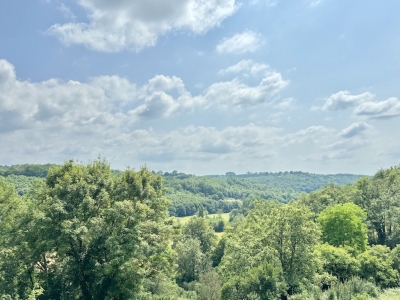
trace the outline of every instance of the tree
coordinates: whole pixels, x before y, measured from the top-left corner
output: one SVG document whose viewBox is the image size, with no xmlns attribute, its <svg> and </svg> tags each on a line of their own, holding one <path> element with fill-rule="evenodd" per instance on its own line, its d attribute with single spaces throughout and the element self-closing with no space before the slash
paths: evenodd
<svg viewBox="0 0 400 300">
<path fill-rule="evenodd" d="M 301 194 L 299 198 L 299 203 L 307 206 L 314 214 L 315 220 L 322 211 L 328 207 L 341 203 L 345 203 L 350 202 L 352 192 L 351 194 L 352 187 L 350 186 L 341 187 L 341 186 L 332 183 L 324 186 L 321 189 L 314 191 L 309 194 Z"/>
<path fill-rule="evenodd" d="M 216 242 L 216 236 L 213 230 L 209 225 L 206 219 L 199 217 L 194 217 L 190 218 L 189 222 L 184 225 L 182 231 L 184 238 L 190 238 L 197 239 L 200 243 L 201 249 L 203 253 L 208 254 L 210 253 Z"/>
<path fill-rule="evenodd" d="M 337 247 L 342 246 L 348 246 L 360 252 L 364 251 L 366 249 L 367 241 L 367 230 L 365 222 L 366 214 L 361 208 L 353 203 L 348 203 L 344 204 L 338 204 L 332 207 L 329 207 L 322 211 L 317 220 L 321 228 L 323 241 Z"/>
<path fill-rule="evenodd" d="M 289 293 L 293 293 L 300 288 L 301 285 L 312 281 L 316 271 L 315 258 L 313 251 L 314 246 L 319 240 L 320 233 L 312 218 L 312 214 L 309 209 L 304 206 L 292 203 L 272 210 L 266 225 L 269 229 L 269 235 L 271 246 L 277 250 L 282 267 L 284 278 L 289 287 Z"/>
<path fill-rule="evenodd" d="M 14 186 L 3 178 L 0 178 L 0 297 L 21 298 L 28 298 L 31 293 L 37 290 L 35 284 L 29 282 L 29 274 L 32 270 L 30 265 L 27 269 L 24 264 L 25 260 L 20 256 L 25 247 L 16 248 L 14 240 L 20 236 L 19 224 L 22 216 L 28 211 L 27 207 L 21 198 L 17 197 L 16 191 Z"/>
<path fill-rule="evenodd" d="M 288 286 L 289 293 L 294 293 L 304 283 L 312 281 L 314 277 L 316 269 L 313 248 L 319 239 L 319 231 L 312 219 L 312 213 L 304 206 L 293 203 L 286 205 L 279 205 L 271 201 L 257 201 L 253 210 L 249 212 L 243 223 L 238 226 L 234 232 L 228 235 L 220 268 L 226 280 L 229 280 L 238 274 L 245 273 L 267 261 L 273 266 L 281 268 L 284 280 Z"/>
<path fill-rule="evenodd" d="M 200 273 L 201 274 L 210 267 L 211 263 L 207 258 L 205 254 L 201 250 L 200 241 L 196 239 L 190 238 L 186 238 L 176 244 L 177 260 L 177 269 L 178 273 L 177 277 L 177 281 L 181 286 L 185 286 L 188 283 L 199 280 Z"/>
<path fill-rule="evenodd" d="M 221 292 L 221 300 L 250 300 L 254 299 L 265 300 L 271 300 L 280 299 L 281 294 L 285 294 L 286 287 L 282 275 L 282 269 L 274 266 L 266 262 L 265 262 L 260 265 L 251 269 L 244 273 L 234 276 L 227 281 L 224 285 Z"/>
<path fill-rule="evenodd" d="M 199 283 L 196 288 L 200 300 L 219 300 L 220 298 L 221 290 L 221 286 L 222 282 L 221 278 L 216 271 L 210 268 L 211 269 L 206 270 L 202 275 L 201 273 L 199 279 Z"/>
<path fill-rule="evenodd" d="M 352 256 L 346 249 L 342 248 L 335 247 L 328 244 L 316 245 L 315 250 L 319 258 L 320 258 L 323 270 L 329 274 L 335 276 L 339 281 L 343 282 L 352 278 L 358 275 L 359 271 L 360 265 L 357 259 Z"/>
<path fill-rule="evenodd" d="M 362 207 L 367 213 L 367 221 L 369 232 L 369 243 L 374 244 L 386 245 L 392 248 L 398 243 L 400 243 L 400 167 L 391 167 L 393 168 L 379 170 L 372 179 L 364 177 L 357 181 L 355 185 L 358 190 L 358 195 L 354 198 L 354 202 Z"/>
<path fill-rule="evenodd" d="M 127 170 L 118 177 L 113 176 L 107 161 L 98 160 L 85 166 L 69 161 L 62 166 L 51 168 L 45 182 L 39 185 L 26 197 L 30 210 L 18 226 L 23 234 L 12 241 L 17 247 L 27 252 L 21 254 L 30 283 L 43 287 L 44 292 L 39 299 L 69 299 L 76 298 L 88 300 L 97 299 L 125 299 L 132 298 L 141 290 L 143 278 L 152 276 L 158 272 L 172 268 L 172 254 L 168 247 L 172 229 L 167 220 L 167 202 L 160 177 L 143 168 L 138 172 Z"/>
<path fill-rule="evenodd" d="M 399 283 L 398 280 L 399 273 L 393 267 L 393 258 L 389 248 L 387 246 L 379 245 L 375 245 L 366 250 L 365 252 L 360 254 L 357 258 L 360 262 L 360 273 L 361 277 L 367 280 L 374 282 L 383 288 L 397 287 Z"/>
</svg>

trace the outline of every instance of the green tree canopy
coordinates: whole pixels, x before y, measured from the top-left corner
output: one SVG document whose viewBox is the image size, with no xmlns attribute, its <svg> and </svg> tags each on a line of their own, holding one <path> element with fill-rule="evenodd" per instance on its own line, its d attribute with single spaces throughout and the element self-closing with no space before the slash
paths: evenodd
<svg viewBox="0 0 400 300">
<path fill-rule="evenodd" d="M 346 249 L 342 248 L 335 247 L 328 244 L 316 245 L 315 251 L 320 259 L 323 270 L 329 274 L 334 276 L 342 282 L 358 275 L 359 271 L 360 265 L 357 259 L 350 254 Z"/>
<path fill-rule="evenodd" d="M 338 204 L 332 207 L 328 207 L 323 211 L 321 213 L 317 219 L 321 227 L 323 241 L 337 247 L 342 246 L 348 246 L 356 250 L 361 252 L 366 249 L 367 241 L 367 229 L 365 224 L 366 214 L 360 207 L 353 203 L 348 203 L 344 204 Z"/>
<path fill-rule="evenodd" d="M 128 169 L 118 177 L 114 177 L 107 162 L 98 160 L 85 166 L 69 161 L 62 166 L 51 168 L 45 182 L 39 185 L 25 198 L 30 210 L 18 225 L 20 234 L 15 236 L 8 245 L 11 252 L 19 254 L 14 258 L 19 261 L 19 270 L 28 277 L 27 281 L 21 276 L 16 278 L 16 285 L 32 290 L 37 286 L 43 287 L 44 292 L 39 299 L 131 299 L 140 292 L 143 279 L 154 275 L 173 266 L 169 248 L 169 238 L 172 232 L 170 224 L 166 223 L 168 202 L 165 198 L 160 177 L 144 168 L 137 172 Z M 18 288 L 12 298 L 26 298 L 26 292 Z"/>
</svg>

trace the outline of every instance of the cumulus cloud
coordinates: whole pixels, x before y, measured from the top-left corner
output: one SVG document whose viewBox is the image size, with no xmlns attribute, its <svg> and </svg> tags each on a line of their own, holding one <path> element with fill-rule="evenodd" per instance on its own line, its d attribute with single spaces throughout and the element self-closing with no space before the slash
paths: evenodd
<svg viewBox="0 0 400 300">
<path fill-rule="evenodd" d="M 139 99 L 144 99 L 144 103 L 138 107 L 130 111 L 129 114 L 134 117 L 134 120 L 152 119 L 171 116 L 173 113 L 193 111 L 195 109 L 201 107 L 204 101 L 203 97 L 193 97 L 185 88 L 183 81 L 179 78 L 175 76 L 171 77 L 160 75 L 158 75 L 153 78 L 141 89 Z M 170 94 L 177 94 L 175 98 Z"/>
<path fill-rule="evenodd" d="M 237 34 L 229 38 L 225 38 L 217 45 L 216 50 L 219 53 L 227 53 L 240 54 L 248 52 L 254 52 L 260 48 L 263 43 L 263 40 L 260 34 L 252 31 L 245 31 L 245 32 Z"/>
<path fill-rule="evenodd" d="M 234 0 L 175 0 L 171 1 L 145 0 L 128 1 L 120 0 L 109 1 L 105 0 L 77 0 L 78 4 L 88 12 L 89 23 L 72 22 L 63 24 L 55 24 L 48 29 L 47 33 L 56 37 L 66 45 L 80 44 L 90 49 L 103 52 L 116 52 L 127 49 L 139 51 L 146 47 L 154 46 L 159 36 L 172 31 L 188 31 L 197 34 L 202 34 L 219 25 L 226 18 L 234 14 L 238 7 Z"/>
<path fill-rule="evenodd" d="M 209 107 L 217 108 L 224 105 L 228 107 L 252 106 L 270 102 L 274 96 L 288 84 L 279 73 L 270 72 L 255 86 L 247 85 L 236 79 L 213 84 L 198 95 L 192 95 L 186 88 L 182 79 L 172 76 L 157 75 L 140 87 L 127 79 L 116 76 L 98 76 L 83 82 L 52 79 L 40 82 L 18 81 L 13 65 L 4 60 L 0 60 L 0 143 L 2 147 L 2 163 L 43 162 L 60 162 L 67 158 L 92 159 L 100 154 L 110 159 L 112 163 L 122 167 L 127 164 L 140 164 L 145 161 L 163 167 L 172 165 L 179 161 L 185 164 L 196 164 L 196 168 L 207 167 L 201 161 L 212 162 L 209 171 L 217 163 L 225 164 L 234 162 L 238 167 L 248 171 L 251 163 L 259 171 L 260 161 L 271 163 L 282 164 L 298 162 L 300 154 L 299 149 L 303 147 L 307 148 L 306 153 L 321 150 L 321 146 L 335 141 L 339 137 L 332 129 L 321 126 L 314 126 L 294 132 L 285 133 L 283 129 L 250 123 L 246 125 L 222 127 L 188 126 L 170 131 L 157 127 L 157 122 L 145 123 L 154 119 L 165 118 Z M 282 102 L 285 107 L 291 103 L 290 98 Z M 155 125 L 155 129 L 145 127 Z"/>
<path fill-rule="evenodd" d="M 218 103 L 223 106 L 230 105 L 237 107 L 253 106 L 271 102 L 275 96 L 289 84 L 289 81 L 283 79 L 281 74 L 277 72 L 271 72 L 266 75 L 257 86 L 249 86 L 241 82 L 236 78 L 230 81 L 214 83 L 206 90 L 204 97 L 208 103 Z"/>
<path fill-rule="evenodd" d="M 364 122 L 360 122 L 362 123 L 354 123 L 348 127 L 342 130 L 339 134 L 339 136 L 346 138 L 350 138 L 355 136 L 368 129 L 372 127 L 371 126 Z"/>
<path fill-rule="evenodd" d="M 85 132 L 94 126 L 129 126 L 136 123 L 204 109 L 211 107 L 231 106 L 238 107 L 253 106 L 270 102 L 289 83 L 282 78 L 281 73 L 273 72 L 268 73 L 257 86 L 249 86 L 236 79 L 230 81 L 214 83 L 198 95 L 192 95 L 185 87 L 183 80 L 174 76 L 157 75 L 140 87 L 126 79 L 118 76 L 99 76 L 90 79 L 86 82 L 70 81 L 66 82 L 56 79 L 51 79 L 40 82 L 21 81 L 17 79 L 14 66 L 5 60 L 0 60 L 0 131 L 5 132 L 33 126 L 75 128 L 85 126 Z"/>
<path fill-rule="evenodd" d="M 328 98 L 326 99 L 325 103 L 321 108 L 322 110 L 329 111 L 343 110 L 354 106 L 357 104 L 368 101 L 372 100 L 374 97 L 374 95 L 368 92 L 356 95 L 351 95 L 349 91 L 340 91 L 340 92 L 333 94 Z"/>
<path fill-rule="evenodd" d="M 367 116 L 371 118 L 382 119 L 387 119 L 395 117 L 400 116 L 400 102 L 397 98 L 393 97 L 383 101 L 373 101 L 365 102 L 359 105 L 354 111 L 355 114 L 361 116 Z"/>
</svg>

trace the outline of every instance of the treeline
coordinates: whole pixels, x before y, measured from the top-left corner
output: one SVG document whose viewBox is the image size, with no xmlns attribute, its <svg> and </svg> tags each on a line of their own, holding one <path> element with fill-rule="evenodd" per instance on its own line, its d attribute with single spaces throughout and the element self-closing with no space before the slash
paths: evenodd
<svg viewBox="0 0 400 300">
<path fill-rule="evenodd" d="M 6 177 L 10 175 L 17 175 L 31 177 L 36 177 L 43 178 L 47 176 L 48 172 L 51 167 L 56 166 L 53 164 L 23 164 L 19 165 L 5 166 L 0 166 L 0 176 L 2 176 Z"/>
<path fill-rule="evenodd" d="M 309 193 L 329 184 L 333 183 L 339 185 L 345 185 L 353 183 L 364 175 L 346 174 L 327 174 L 325 175 L 294 171 L 288 172 L 280 172 L 274 173 L 262 172 L 255 174 L 256 173 L 249 174 L 237 175 L 237 177 L 260 183 L 268 184 L 285 189 L 290 188 L 296 191 Z"/>
</svg>

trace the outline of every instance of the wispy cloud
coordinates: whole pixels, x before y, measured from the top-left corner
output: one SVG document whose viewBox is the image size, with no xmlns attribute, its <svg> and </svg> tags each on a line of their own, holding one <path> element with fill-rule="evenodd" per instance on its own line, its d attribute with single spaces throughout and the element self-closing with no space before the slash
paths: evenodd
<svg viewBox="0 0 400 300">
<path fill-rule="evenodd" d="M 265 64 L 256 63 L 251 60 L 242 60 L 236 64 L 225 69 L 220 70 L 218 73 L 219 75 L 236 74 L 246 71 L 246 72 L 250 72 L 250 74 L 255 75 L 260 73 L 269 69 L 269 66 Z"/>
<path fill-rule="evenodd" d="M 254 52 L 258 50 L 261 46 L 263 44 L 263 40 L 260 34 L 252 31 L 245 31 L 235 35 L 229 38 L 225 38 L 217 45 L 216 50 L 219 53 L 225 53 L 240 54 L 248 52 Z"/>
<path fill-rule="evenodd" d="M 339 134 L 339 136 L 346 138 L 350 138 L 360 134 L 362 132 L 367 130 L 368 129 L 372 128 L 373 127 L 364 122 L 360 122 L 362 123 L 354 123 L 348 127 L 342 130 Z"/>
</svg>

